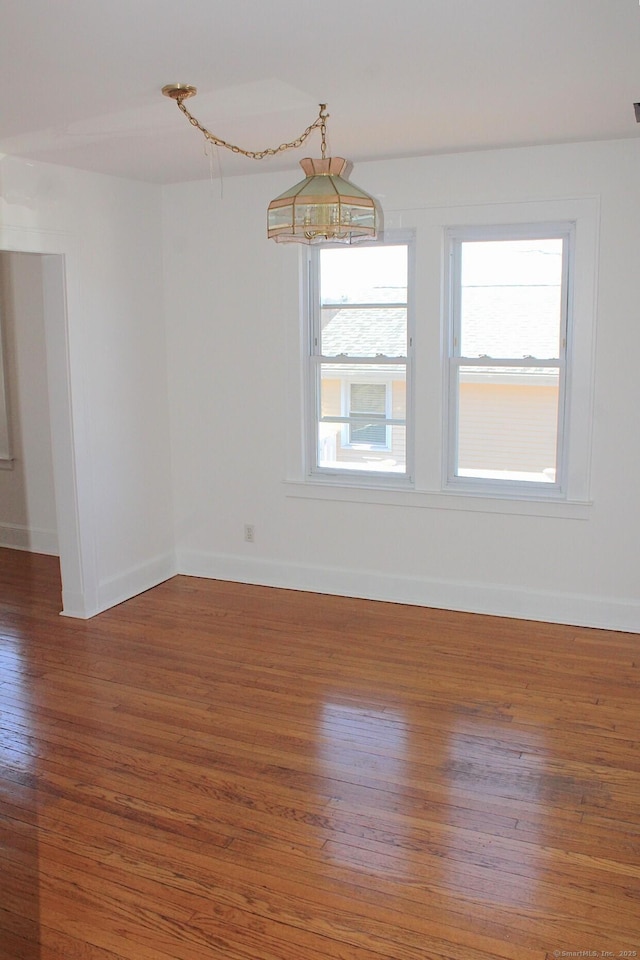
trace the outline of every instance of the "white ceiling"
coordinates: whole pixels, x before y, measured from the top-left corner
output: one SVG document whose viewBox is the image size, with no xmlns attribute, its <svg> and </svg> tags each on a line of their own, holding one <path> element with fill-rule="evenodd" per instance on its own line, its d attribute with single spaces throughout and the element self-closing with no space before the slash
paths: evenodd
<svg viewBox="0 0 640 960">
<path fill-rule="evenodd" d="M 640 99 L 640 0 L 182 0 L 172 5 L 165 0 L 0 0 L 0 77 L 3 93 L 0 115 L 0 153 L 160 183 L 209 177 L 202 135 L 191 128 L 174 103 L 160 94 L 161 86 L 173 82 L 194 84 L 200 93 L 186 105 L 203 124 L 222 138 L 256 150 L 296 138 L 316 117 L 320 100 L 329 104 L 329 152 L 357 161 L 496 147 L 640 136 L 632 105 Z M 225 175 L 294 168 L 303 156 L 319 154 L 319 135 L 314 132 L 310 144 L 298 151 L 256 162 L 219 149 L 217 161 Z"/>
</svg>

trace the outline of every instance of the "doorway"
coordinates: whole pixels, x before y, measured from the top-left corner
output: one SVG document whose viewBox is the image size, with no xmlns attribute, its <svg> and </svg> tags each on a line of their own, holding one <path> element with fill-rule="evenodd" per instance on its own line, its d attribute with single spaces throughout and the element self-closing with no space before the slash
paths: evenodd
<svg viewBox="0 0 640 960">
<path fill-rule="evenodd" d="M 81 491 L 89 473 L 87 458 L 80 455 L 82 437 L 74 422 L 74 408 L 72 400 L 72 375 L 70 355 L 69 314 L 78 308 L 70 301 L 69 293 L 75 270 L 72 246 L 69 236 L 5 227 L 0 230 L 0 254 L 28 254 L 31 258 L 27 272 L 36 270 L 41 293 L 42 328 L 44 332 L 44 344 L 40 343 L 43 364 L 46 369 L 46 385 L 41 385 L 48 416 L 47 432 L 50 438 L 50 465 L 53 484 L 53 509 L 50 502 L 47 508 L 53 520 L 48 536 L 50 545 L 54 542 L 59 556 L 62 581 L 61 613 L 67 616 L 85 618 L 96 612 L 95 593 L 95 567 L 92 546 L 93 531 L 90 524 L 81 523 L 82 505 Z"/>
<path fill-rule="evenodd" d="M 5 439 L 0 456 L 0 541 L 1 545 L 37 553 L 59 556 L 57 529 L 49 405 L 41 254 L 0 252 L 0 350 L 3 360 L 0 370 L 0 428 Z"/>
</svg>

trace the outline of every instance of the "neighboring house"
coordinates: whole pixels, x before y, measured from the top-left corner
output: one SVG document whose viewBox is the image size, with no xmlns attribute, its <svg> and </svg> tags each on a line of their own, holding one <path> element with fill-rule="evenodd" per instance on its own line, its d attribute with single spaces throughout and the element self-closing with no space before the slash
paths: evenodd
<svg viewBox="0 0 640 960">
<path fill-rule="evenodd" d="M 558 405 L 558 371 L 534 365 L 536 359 L 547 359 L 559 356 L 559 287 L 555 285 L 517 286 L 465 286 L 462 309 L 465 334 L 462 351 L 466 357 L 487 357 L 487 366 L 462 368 L 460 381 L 459 474 L 486 472 L 487 476 L 517 475 L 521 479 L 554 481 L 555 476 Z M 406 427 L 377 424 L 382 417 L 406 419 L 406 393 L 403 367 L 386 366 L 384 373 L 362 364 L 323 365 L 322 390 L 322 417 L 344 417 L 363 412 L 371 418 L 357 429 L 351 424 L 320 423 L 321 462 L 327 467 L 333 462 L 363 468 L 385 465 L 385 470 L 404 470 Z M 342 310 L 323 310 L 323 356 L 375 357 L 377 352 L 389 357 L 406 356 L 406 311 L 402 308 L 377 307 Z M 511 371 L 491 367 L 490 357 L 521 359 L 531 354 L 532 366 Z M 381 303 L 394 301 L 393 291 L 379 291 Z"/>
<path fill-rule="evenodd" d="M 466 357 L 487 357 L 487 367 L 462 367 L 460 378 L 459 471 L 461 475 L 472 472 L 476 477 L 482 469 L 490 477 L 498 475 L 506 479 L 505 471 L 522 479 L 554 481 L 555 477 L 559 388 L 558 370 L 536 366 L 536 360 L 558 358 L 561 308 L 559 285 L 532 286 L 469 286 L 464 288 L 462 310 L 464 319 L 462 353 Z M 492 368 L 490 361 L 492 357 L 520 359 L 531 357 L 531 365 L 514 369 Z"/>
<path fill-rule="evenodd" d="M 382 418 L 406 419 L 405 365 L 387 366 L 382 370 L 364 365 L 324 364 L 322 380 L 322 417 L 351 416 L 355 414 L 369 414 L 369 422 L 358 424 L 319 423 L 322 466 L 351 461 L 350 467 L 364 469 L 384 466 L 386 470 L 404 470 L 406 447 L 406 426 L 377 423 Z M 406 308 L 392 308 L 364 307 L 360 309 L 339 310 L 323 310 L 322 342 L 324 357 L 343 355 L 374 358 L 379 352 L 388 357 L 405 357 L 407 352 L 406 331 Z M 392 291 L 380 291 L 380 302 L 393 302 Z"/>
</svg>

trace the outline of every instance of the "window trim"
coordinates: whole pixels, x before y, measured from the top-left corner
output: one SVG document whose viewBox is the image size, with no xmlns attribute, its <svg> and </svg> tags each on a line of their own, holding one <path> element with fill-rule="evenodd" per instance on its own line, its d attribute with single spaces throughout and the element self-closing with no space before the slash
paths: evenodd
<svg viewBox="0 0 640 960">
<path fill-rule="evenodd" d="M 354 476 L 310 474 L 308 467 L 314 452 L 308 450 L 310 410 L 308 375 L 310 273 L 308 248 L 301 246 L 296 250 L 299 285 L 292 292 L 289 316 L 287 394 L 289 399 L 284 478 L 284 494 L 291 498 L 332 502 L 371 502 L 394 507 L 588 520 L 591 514 L 593 410 L 595 394 L 599 240 L 602 200 L 596 193 L 542 198 L 536 197 L 491 199 L 472 203 L 426 205 L 387 211 L 386 241 L 409 240 L 411 297 L 408 317 L 411 333 L 411 382 L 407 397 L 407 463 L 408 481 L 392 476 Z M 447 292 L 445 285 L 446 231 L 456 225 L 486 227 L 490 225 L 548 223 L 553 222 L 574 222 L 573 321 L 572 365 L 567 377 L 568 454 L 565 498 L 541 497 L 536 491 L 518 491 L 517 497 L 503 495 L 499 490 L 463 492 L 443 486 L 444 375 Z M 418 330 L 415 317 L 418 309 L 423 320 Z"/>
<path fill-rule="evenodd" d="M 443 375 L 444 391 L 442 437 L 442 490 L 454 494 L 496 496 L 507 499 L 568 499 L 569 423 L 569 405 L 573 339 L 573 280 L 575 257 L 575 221 L 569 220 L 543 221 L 449 227 L 445 229 L 445 289 L 447 294 L 443 312 L 445 355 Z M 456 372 L 463 366 L 476 365 L 477 358 L 465 358 L 461 352 L 461 251 L 463 242 L 513 240 L 563 239 L 561 308 L 559 357 L 543 361 L 536 360 L 536 366 L 558 370 L 559 384 L 556 442 L 556 478 L 554 482 L 463 476 L 457 473 L 458 429 L 458 397 Z M 527 366 L 513 358 L 491 358 L 491 365 L 507 368 Z"/>
</svg>

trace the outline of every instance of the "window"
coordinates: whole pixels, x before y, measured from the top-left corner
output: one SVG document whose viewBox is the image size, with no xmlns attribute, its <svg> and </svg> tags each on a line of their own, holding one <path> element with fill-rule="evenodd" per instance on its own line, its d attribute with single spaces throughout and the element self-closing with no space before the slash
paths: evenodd
<svg viewBox="0 0 640 960">
<path fill-rule="evenodd" d="M 515 495 L 527 489 L 541 495 L 561 493 L 565 487 L 566 438 L 565 421 L 566 376 L 569 341 L 569 295 L 572 228 L 568 223 L 517 227 L 473 228 L 449 231 L 450 297 L 448 340 L 448 429 L 446 433 L 446 483 L 449 488 L 497 490 Z"/>
<path fill-rule="evenodd" d="M 409 226 L 377 243 L 348 247 L 310 247 L 304 252 L 303 319 L 290 338 L 291 397 L 287 452 L 289 495 L 333 501 L 353 499 L 414 507 L 547 516 L 584 517 L 589 506 L 598 264 L 599 198 L 586 197 L 407 210 L 396 220 Z"/>
<path fill-rule="evenodd" d="M 349 407 L 348 414 L 350 421 L 348 429 L 349 433 L 349 445 L 363 444 L 387 448 L 388 444 L 388 429 L 384 421 L 387 415 L 387 385 L 383 383 L 368 383 L 350 382 L 349 387 Z M 358 418 L 367 418 L 362 421 Z"/>
<path fill-rule="evenodd" d="M 393 478 L 396 482 L 408 476 L 407 433 L 409 342 L 409 242 L 398 242 L 352 247 L 320 247 L 311 249 L 309 255 L 309 349 L 308 353 L 309 417 L 309 472 L 318 476 Z"/>
</svg>

